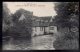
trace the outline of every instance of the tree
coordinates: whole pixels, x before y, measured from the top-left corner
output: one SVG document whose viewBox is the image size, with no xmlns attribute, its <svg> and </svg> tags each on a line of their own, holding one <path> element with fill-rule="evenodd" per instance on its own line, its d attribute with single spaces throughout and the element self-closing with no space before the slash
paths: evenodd
<svg viewBox="0 0 80 52">
<path fill-rule="evenodd" d="M 32 19 L 31 21 L 32 16 L 32 12 L 27 11 L 23 9 L 21 9 L 17 10 L 13 15 L 12 14 L 13 20 L 14 25 L 12 29 L 13 29 L 12 32 L 16 32 L 14 33 L 17 34 L 12 36 L 27 38 L 25 37 L 30 38 L 31 37 L 32 27 Z M 25 18 L 23 19 L 20 18 Z"/>
<path fill-rule="evenodd" d="M 58 4 L 57 3 L 55 4 L 55 9 L 57 13 L 57 16 L 55 17 L 55 23 L 59 27 L 59 30 L 61 28 L 61 30 L 59 31 L 61 34 L 59 34 L 61 36 L 57 37 L 56 41 L 54 42 L 54 46 L 56 49 L 78 49 L 79 47 L 78 46 L 79 37 L 78 36 L 79 36 L 79 31 L 78 31 L 78 28 L 79 28 L 79 2 L 59 2 Z M 65 31 L 66 29 L 68 29 L 68 31 Z M 62 30 L 62 32 L 61 31 Z M 63 30 L 62 30 L 63 29 Z"/>
<path fill-rule="evenodd" d="M 60 2 L 55 4 L 55 9 L 57 13 L 57 16 L 55 18 L 55 24 L 60 28 L 68 27 L 70 31 L 70 28 L 73 26 L 79 27 L 79 3 L 77 2 Z"/>
<path fill-rule="evenodd" d="M 2 25 L 3 36 L 6 35 L 8 35 L 9 29 L 11 28 L 12 24 L 12 18 L 10 12 L 10 10 L 8 8 L 6 3 L 3 3 L 3 18 L 2 22 L 3 20 Z"/>
</svg>

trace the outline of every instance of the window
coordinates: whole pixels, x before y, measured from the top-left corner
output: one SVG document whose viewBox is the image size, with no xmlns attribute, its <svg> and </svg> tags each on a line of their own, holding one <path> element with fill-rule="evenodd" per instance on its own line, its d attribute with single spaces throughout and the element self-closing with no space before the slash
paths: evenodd
<svg viewBox="0 0 80 52">
<path fill-rule="evenodd" d="M 40 27 L 40 31 L 43 31 L 44 29 L 44 27 Z"/>
<path fill-rule="evenodd" d="M 36 27 L 35 26 L 35 31 L 37 31 Z"/>
<path fill-rule="evenodd" d="M 42 27 L 42 32 L 44 29 L 44 27 Z"/>
<path fill-rule="evenodd" d="M 50 27 L 50 30 L 54 30 L 54 27 Z"/>
</svg>

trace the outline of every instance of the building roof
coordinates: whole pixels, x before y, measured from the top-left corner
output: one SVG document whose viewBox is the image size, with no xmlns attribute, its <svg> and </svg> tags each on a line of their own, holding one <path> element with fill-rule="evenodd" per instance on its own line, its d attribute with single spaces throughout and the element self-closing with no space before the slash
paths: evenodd
<svg viewBox="0 0 80 52">
<path fill-rule="evenodd" d="M 25 18 L 24 14 L 22 14 L 19 19 L 20 20 L 26 19 Z"/>
<path fill-rule="evenodd" d="M 42 26 L 49 26 L 50 20 L 51 20 L 51 16 L 47 17 L 34 17 L 33 24 L 33 26 L 41 27 Z"/>
<path fill-rule="evenodd" d="M 31 21 L 31 19 L 33 16 L 33 12 L 22 9 L 20 9 L 16 12 L 19 13 L 19 17 L 18 20 L 21 21 L 25 20 L 26 22 L 26 23 Z"/>
</svg>

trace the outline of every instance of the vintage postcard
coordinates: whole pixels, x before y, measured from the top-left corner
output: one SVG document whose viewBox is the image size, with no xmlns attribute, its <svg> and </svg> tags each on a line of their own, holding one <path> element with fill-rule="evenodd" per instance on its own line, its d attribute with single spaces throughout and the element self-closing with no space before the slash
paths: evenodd
<svg viewBox="0 0 80 52">
<path fill-rule="evenodd" d="M 3 2 L 2 5 L 3 9 L 2 14 L 3 12 L 2 27 L 2 42 L 3 42 L 2 46 L 2 50 L 78 50 L 79 48 L 79 2 Z"/>
</svg>

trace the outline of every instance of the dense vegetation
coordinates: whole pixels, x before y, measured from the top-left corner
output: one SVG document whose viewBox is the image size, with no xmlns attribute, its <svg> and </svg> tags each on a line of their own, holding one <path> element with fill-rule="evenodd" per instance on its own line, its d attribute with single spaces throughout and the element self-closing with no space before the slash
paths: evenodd
<svg viewBox="0 0 80 52">
<path fill-rule="evenodd" d="M 18 38 L 19 36 L 25 38 L 30 38 L 31 37 L 32 27 L 31 29 L 32 23 L 32 19 L 31 21 L 32 15 L 28 15 L 28 11 L 27 11 L 23 9 L 20 9 L 18 10 L 12 15 L 13 19 L 14 24 L 13 22 L 14 25 L 13 29 L 15 30 L 12 30 L 19 34 L 17 34 Z M 21 20 L 19 20 L 21 16 L 25 18 Z M 22 16 L 23 15 L 25 16 Z"/>
<path fill-rule="evenodd" d="M 3 33 L 3 37 L 6 37 L 6 39 L 8 35 L 9 36 L 15 39 L 19 39 L 17 38 L 22 39 L 29 38 L 30 40 L 31 36 L 32 28 L 31 29 L 32 23 L 31 17 L 32 19 L 32 12 L 29 16 L 28 12 L 29 14 L 30 12 L 23 9 L 21 9 L 17 10 L 14 14 L 11 14 L 10 11 L 7 6 L 6 3 L 3 3 L 3 24 L 2 25 L 3 29 L 2 27 Z M 21 20 L 18 19 L 20 18 L 22 14 L 24 15 L 25 19 Z"/>
<path fill-rule="evenodd" d="M 55 3 L 55 9 L 57 13 L 57 17 L 56 15 L 54 23 L 55 23 L 55 24 L 58 28 L 58 33 L 56 34 L 58 34 L 56 38 L 56 40 L 53 44 L 53 45 L 55 48 L 56 49 L 78 49 L 79 47 L 79 29 L 78 31 L 79 27 L 79 3 L 77 2 L 58 2 L 60 3 Z"/>
<path fill-rule="evenodd" d="M 2 20 L 3 18 L 2 22 L 2 26 L 3 36 L 8 36 L 9 30 L 11 27 L 13 23 L 12 22 L 12 18 L 10 12 L 10 11 L 7 6 L 5 2 L 3 5 L 3 16 Z"/>
</svg>

